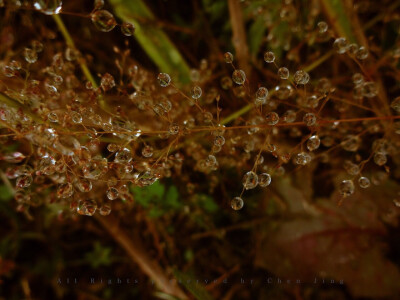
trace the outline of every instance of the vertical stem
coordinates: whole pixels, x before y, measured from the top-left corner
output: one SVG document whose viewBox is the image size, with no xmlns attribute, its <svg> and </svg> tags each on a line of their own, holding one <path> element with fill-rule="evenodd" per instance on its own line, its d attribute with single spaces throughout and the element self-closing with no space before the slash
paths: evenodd
<svg viewBox="0 0 400 300">
<path fill-rule="evenodd" d="M 231 24 L 233 33 L 232 41 L 234 46 L 239 65 L 244 71 L 245 73 L 249 75 L 250 68 L 248 62 L 248 48 L 245 27 L 244 29 L 244 24 L 242 11 L 239 0 L 228 0 L 228 4 Z"/>
<path fill-rule="evenodd" d="M 76 49 L 74 42 L 66 27 L 64 23 L 59 15 L 53 15 L 53 19 L 54 19 L 68 46 L 74 49 Z M 84 60 L 85 59 L 79 59 L 79 64 L 83 74 L 92 85 L 94 89 L 98 88 L 98 86 L 94 78 Z M 98 100 L 99 100 L 99 107 L 104 111 L 112 115 L 114 115 L 104 99 L 105 98 L 100 96 Z"/>
<path fill-rule="evenodd" d="M 68 46 L 74 49 L 76 49 L 74 42 L 60 16 L 56 14 L 57 15 L 53 15 L 53 17 L 56 23 L 66 42 Z M 79 62 L 82 71 L 86 78 L 91 82 L 93 87 L 97 89 L 98 86 L 95 80 L 86 64 L 82 58 Z"/>
<path fill-rule="evenodd" d="M 158 264 L 149 256 L 147 251 L 142 245 L 141 240 L 133 240 L 128 233 L 118 226 L 117 220 L 111 216 L 103 217 L 105 216 L 97 216 L 96 219 L 121 247 L 125 249 L 132 261 L 136 263 L 145 274 L 154 280 L 158 287 L 164 292 L 177 297 L 180 299 L 188 299 L 185 294 L 176 283 L 176 281 L 171 282 Z"/>
</svg>

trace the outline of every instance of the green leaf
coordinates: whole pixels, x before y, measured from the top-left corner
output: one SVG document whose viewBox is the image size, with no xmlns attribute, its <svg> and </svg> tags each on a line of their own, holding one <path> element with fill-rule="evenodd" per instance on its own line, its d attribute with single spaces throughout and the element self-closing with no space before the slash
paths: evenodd
<svg viewBox="0 0 400 300">
<path fill-rule="evenodd" d="M 186 249 L 185 253 L 184 254 L 185 260 L 189 262 L 190 261 L 193 259 L 194 255 L 193 251 L 190 249 Z"/>
<path fill-rule="evenodd" d="M 144 207 L 149 209 L 148 213 L 150 217 L 156 218 L 161 216 L 170 210 L 177 210 L 181 208 L 183 204 L 179 199 L 179 194 L 177 189 L 173 184 L 167 188 L 164 184 L 158 181 L 153 184 L 153 185 L 145 187 L 131 187 L 131 190 L 135 198 L 136 202 Z"/>
<path fill-rule="evenodd" d="M 149 210 L 151 211 L 148 212 L 148 216 L 151 218 L 157 218 L 163 215 L 164 213 L 164 211 L 162 209 L 155 207 Z"/>
<path fill-rule="evenodd" d="M 148 207 L 151 202 L 155 200 L 160 200 L 163 196 L 165 192 L 165 187 L 158 181 L 156 181 L 153 185 L 144 187 L 131 187 L 131 190 L 135 198 L 135 201 L 145 207 Z"/>
<path fill-rule="evenodd" d="M 177 188 L 174 186 L 170 186 L 168 189 L 166 194 L 165 197 L 166 204 L 172 208 L 180 208 L 181 206 L 181 204 L 178 199 L 179 197 Z"/>
<path fill-rule="evenodd" d="M 13 192 L 10 188 L 3 184 L 4 185 L 0 185 L 0 201 L 6 201 L 4 202 L 11 200 L 13 197 Z"/>
<path fill-rule="evenodd" d="M 159 68 L 161 72 L 165 72 L 171 74 L 175 74 L 178 76 L 181 83 L 188 83 L 190 79 L 189 73 L 190 69 L 183 57 L 181 55 L 179 51 L 164 32 L 158 28 L 151 25 L 151 20 L 155 20 L 155 17 L 151 11 L 142 0 L 129 1 L 121 0 L 110 0 L 110 3 L 113 5 L 116 15 L 124 21 L 132 23 L 136 28 L 134 36 L 147 54 Z M 147 25 L 139 21 L 144 19 L 150 21 Z"/>
<path fill-rule="evenodd" d="M 331 24 L 333 25 L 336 31 L 340 36 L 345 37 L 352 43 L 358 42 L 357 41 L 353 33 L 351 22 L 347 14 L 343 4 L 341 0 L 322 0 L 321 2 L 325 8 L 324 10 L 330 20 Z"/>
<path fill-rule="evenodd" d="M 256 56 L 257 55 L 263 40 L 266 28 L 265 24 L 264 17 L 265 16 L 261 15 L 256 18 L 256 19 L 251 26 L 249 30 L 249 44 L 250 52 L 252 56 Z"/>
<path fill-rule="evenodd" d="M 98 267 L 103 265 L 107 266 L 111 264 L 112 262 L 112 258 L 111 254 L 112 248 L 106 247 L 101 245 L 100 242 L 95 242 L 93 251 L 88 253 L 86 253 L 85 257 L 89 263 L 90 263 L 93 268 L 98 268 Z"/>
<path fill-rule="evenodd" d="M 213 22 L 217 20 L 222 18 L 226 12 L 228 8 L 227 7 L 227 2 L 225 1 L 217 1 L 207 0 L 203 0 L 203 5 L 205 9 L 205 10 L 209 15 L 210 17 L 210 21 Z"/>
<path fill-rule="evenodd" d="M 218 206 L 214 201 L 214 200 L 211 196 L 204 194 L 198 194 L 197 196 L 198 200 L 198 204 L 204 209 L 209 212 L 214 212 L 218 210 Z"/>
<path fill-rule="evenodd" d="M 193 277 L 191 277 L 182 272 L 175 270 L 174 273 L 175 276 L 194 297 L 199 300 L 211 300 L 213 299 L 203 287 L 193 281 Z"/>
</svg>

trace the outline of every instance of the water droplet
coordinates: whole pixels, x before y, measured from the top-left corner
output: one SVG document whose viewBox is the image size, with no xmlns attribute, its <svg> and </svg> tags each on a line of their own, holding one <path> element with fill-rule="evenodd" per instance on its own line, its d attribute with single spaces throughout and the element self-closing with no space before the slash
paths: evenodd
<svg viewBox="0 0 400 300">
<path fill-rule="evenodd" d="M 282 67 L 278 69 L 278 76 L 282 79 L 288 79 L 289 77 L 289 71 L 286 67 Z"/>
<path fill-rule="evenodd" d="M 348 53 L 352 55 L 355 55 L 357 52 L 359 48 L 357 44 L 355 43 L 351 43 L 348 47 Z"/>
<path fill-rule="evenodd" d="M 61 12 L 62 6 L 62 1 L 60 0 L 35 0 L 33 5 L 35 9 L 39 10 L 45 14 L 49 15 L 58 14 Z"/>
<path fill-rule="evenodd" d="M 293 78 L 296 84 L 301 85 L 299 84 L 304 85 L 308 83 L 310 79 L 310 77 L 308 73 L 302 70 L 298 70 L 300 71 L 296 71 Z"/>
<path fill-rule="evenodd" d="M 257 91 L 256 93 L 256 97 L 255 104 L 257 105 L 261 105 L 266 103 L 266 101 L 268 94 L 268 89 L 264 87 L 260 87 Z"/>
<path fill-rule="evenodd" d="M 347 135 L 341 143 L 342 148 L 347 151 L 352 152 L 353 152 L 357 151 L 360 145 L 361 141 L 360 137 L 359 136 L 351 135 Z"/>
<path fill-rule="evenodd" d="M 116 21 L 114 17 L 109 11 L 105 10 L 97 10 L 91 14 L 91 19 L 96 28 L 104 32 L 108 32 L 112 30 L 116 25 Z"/>
<path fill-rule="evenodd" d="M 32 41 L 31 45 L 33 50 L 37 52 L 38 53 L 42 52 L 44 48 L 43 44 L 39 41 L 37 40 L 33 40 L 35 41 Z"/>
<path fill-rule="evenodd" d="M 275 54 L 273 52 L 269 51 L 268 51 L 264 53 L 264 59 L 266 63 L 273 63 L 275 60 Z"/>
<path fill-rule="evenodd" d="M 21 67 L 22 67 L 20 62 L 18 61 L 13 60 L 9 63 L 8 67 L 13 70 L 16 71 L 21 69 Z"/>
<path fill-rule="evenodd" d="M 190 72 L 189 76 L 191 81 L 193 82 L 197 82 L 200 81 L 201 75 L 199 71 L 200 70 L 195 69 L 191 69 Z"/>
<path fill-rule="evenodd" d="M 259 184 L 261 187 L 265 187 L 270 185 L 272 179 L 271 178 L 270 174 L 266 173 L 263 173 L 258 176 Z"/>
<path fill-rule="evenodd" d="M 111 206 L 107 204 L 103 204 L 100 208 L 99 211 L 100 215 L 105 216 L 109 215 L 111 212 Z"/>
<path fill-rule="evenodd" d="M 266 119 L 267 124 L 272 126 L 277 124 L 279 121 L 279 115 L 275 112 L 271 112 L 267 113 L 265 117 Z"/>
<path fill-rule="evenodd" d="M 221 151 L 222 149 L 222 147 L 218 145 L 215 145 L 215 143 L 212 147 L 212 151 L 213 153 L 217 153 Z"/>
<path fill-rule="evenodd" d="M 317 24 L 319 33 L 323 33 L 327 32 L 328 28 L 328 24 L 326 22 L 322 21 Z"/>
<path fill-rule="evenodd" d="M 295 165 L 296 164 L 301 165 L 305 165 L 311 162 L 311 158 L 310 154 L 309 154 L 305 152 L 300 152 L 302 153 L 298 153 L 294 158 Z"/>
<path fill-rule="evenodd" d="M 356 54 L 355 52 L 357 58 L 361 60 L 364 60 L 368 57 L 369 53 L 368 51 L 365 47 L 361 46 L 356 52 Z"/>
<path fill-rule="evenodd" d="M 90 180 L 82 178 L 81 178 L 77 180 L 75 184 L 78 189 L 82 192 L 90 192 L 92 189 L 92 182 Z"/>
<path fill-rule="evenodd" d="M 236 84 L 240 85 L 244 84 L 244 83 L 246 79 L 245 71 L 237 69 L 239 70 L 235 70 L 232 74 L 232 79 Z"/>
<path fill-rule="evenodd" d="M 16 187 L 20 189 L 25 188 L 30 186 L 33 180 L 32 176 L 30 175 L 25 175 L 18 177 L 16 181 Z"/>
<path fill-rule="evenodd" d="M 232 63 L 234 58 L 232 53 L 228 52 L 227 51 L 224 55 L 224 59 L 226 63 Z"/>
<path fill-rule="evenodd" d="M 68 47 L 65 51 L 65 57 L 67 61 L 75 61 L 80 55 L 79 51 L 77 49 Z"/>
<path fill-rule="evenodd" d="M 339 191 L 342 196 L 343 197 L 347 197 L 353 194 L 354 192 L 354 184 L 352 180 L 344 180 L 340 183 L 339 190 Z"/>
<path fill-rule="evenodd" d="M 349 44 L 346 38 L 342 37 L 335 39 L 333 46 L 337 53 L 342 54 L 344 54 L 348 49 Z"/>
<path fill-rule="evenodd" d="M 97 205 L 96 201 L 92 199 L 87 199 L 89 200 L 81 201 L 80 201 L 78 205 L 77 212 L 82 215 L 93 216 L 95 213 L 97 209 Z"/>
<path fill-rule="evenodd" d="M 93 89 L 93 85 L 92 82 L 88 81 L 86 81 L 85 86 L 86 89 L 91 90 Z"/>
<path fill-rule="evenodd" d="M 104 0 L 95 0 L 94 3 L 94 9 L 97 10 L 103 8 L 104 4 Z"/>
<path fill-rule="evenodd" d="M 25 48 L 24 51 L 24 57 L 27 62 L 31 64 L 35 63 L 37 61 L 38 57 L 37 52 L 34 50 L 30 48 Z"/>
<path fill-rule="evenodd" d="M 18 163 L 24 160 L 25 159 L 25 155 L 20 152 L 13 152 L 11 153 L 3 156 L 3 158 L 4 160 L 10 163 Z M 19 174 L 21 174 L 20 172 Z"/>
<path fill-rule="evenodd" d="M 344 163 L 344 168 L 347 172 L 349 175 L 353 175 L 353 176 L 357 175 L 360 171 L 359 166 L 356 164 L 355 164 L 348 160 L 347 159 Z"/>
<path fill-rule="evenodd" d="M 159 73 L 157 77 L 158 81 L 160 85 L 160 86 L 165 87 L 169 86 L 171 82 L 171 78 L 169 74 L 165 73 Z"/>
<path fill-rule="evenodd" d="M 200 98 L 202 94 L 202 89 L 198 86 L 194 86 L 191 91 L 191 97 L 196 100 Z"/>
<path fill-rule="evenodd" d="M 85 165 L 83 166 L 82 170 L 85 178 L 90 179 L 98 179 L 103 173 L 107 172 L 108 169 L 107 160 L 106 158 L 103 159 L 99 157 L 95 157 Z"/>
<path fill-rule="evenodd" d="M 220 147 L 224 145 L 225 143 L 225 138 L 222 136 L 216 136 L 214 140 L 214 145 L 216 146 L 220 146 Z"/>
<path fill-rule="evenodd" d="M 275 87 L 275 91 L 277 96 L 280 100 L 285 100 L 292 96 L 293 94 L 293 89 L 290 85 L 284 84 Z"/>
<path fill-rule="evenodd" d="M 308 126 L 311 127 L 309 126 L 314 126 L 316 123 L 317 118 L 316 117 L 313 113 L 309 113 L 305 114 L 303 118 L 303 122 Z"/>
<path fill-rule="evenodd" d="M 73 123 L 78 124 L 82 123 L 82 115 L 79 113 L 75 111 L 71 111 L 70 116 Z"/>
<path fill-rule="evenodd" d="M 377 86 L 375 82 L 366 82 L 362 84 L 362 87 L 361 91 L 362 95 L 368 98 L 372 98 L 376 96 L 378 94 L 378 90 Z"/>
<path fill-rule="evenodd" d="M 312 108 L 317 108 L 319 103 L 319 100 L 317 96 L 316 95 L 312 95 L 308 97 L 307 96 L 306 102 L 303 104 L 307 107 Z"/>
<path fill-rule="evenodd" d="M 249 189 L 254 189 L 258 184 L 258 177 L 256 173 L 252 171 L 248 171 L 244 176 L 242 181 L 243 185 L 247 191 Z"/>
<path fill-rule="evenodd" d="M 172 123 L 169 127 L 168 132 L 170 133 L 168 134 L 175 135 L 179 133 L 179 125 L 175 124 L 177 123 Z"/>
<path fill-rule="evenodd" d="M 131 36 L 133 35 L 135 31 L 135 27 L 132 23 L 124 22 L 123 24 L 122 22 L 121 28 L 121 32 L 126 36 Z"/>
<path fill-rule="evenodd" d="M 391 105 L 390 105 L 392 109 L 393 109 L 397 112 L 400 113 L 400 96 L 396 98 L 391 102 Z"/>
<path fill-rule="evenodd" d="M 57 123 L 59 120 L 58 115 L 54 112 L 50 112 L 47 116 L 49 121 L 52 122 Z"/>
<path fill-rule="evenodd" d="M 316 91 L 322 94 L 325 94 L 331 91 L 332 91 L 332 85 L 329 79 L 322 77 L 324 78 L 319 79 L 315 88 Z"/>
<path fill-rule="evenodd" d="M 118 190 L 121 194 L 125 194 L 129 192 L 129 189 L 127 185 L 125 184 L 121 185 L 118 189 Z"/>
<path fill-rule="evenodd" d="M 151 157 L 153 154 L 153 148 L 151 146 L 147 145 L 142 149 L 142 155 L 147 158 Z"/>
<path fill-rule="evenodd" d="M 239 197 L 236 197 L 231 200 L 231 205 L 232 209 L 237 210 L 238 210 L 242 209 L 244 204 L 243 199 Z"/>
<path fill-rule="evenodd" d="M 319 148 L 320 144 L 320 140 L 318 136 L 316 135 L 312 135 L 307 142 L 307 148 L 309 151 L 313 151 Z"/>
<path fill-rule="evenodd" d="M 53 147 L 64 155 L 73 156 L 75 153 L 75 151 L 80 150 L 81 147 L 80 143 L 75 137 L 71 136 L 64 135 L 59 137 L 57 141 L 53 144 Z"/>
<path fill-rule="evenodd" d="M 356 86 L 362 84 L 364 82 L 364 78 L 362 74 L 358 73 L 354 73 L 356 74 L 353 74 L 352 78 L 353 82 Z"/>
<path fill-rule="evenodd" d="M 60 198 L 67 198 L 72 196 L 74 192 L 74 191 L 73 187 L 71 183 L 65 183 L 60 185 L 57 190 L 57 197 Z"/>
<path fill-rule="evenodd" d="M 386 164 L 387 160 L 387 156 L 383 153 L 379 153 L 379 152 L 374 154 L 374 161 L 378 166 L 382 166 Z"/>
<path fill-rule="evenodd" d="M 111 74 L 107 73 L 103 75 L 101 79 L 101 86 L 104 92 L 105 92 L 115 87 L 115 82 L 114 78 Z"/>
<path fill-rule="evenodd" d="M 370 180 L 366 177 L 360 177 L 358 181 L 360 187 L 363 188 L 368 188 L 370 185 Z"/>
<path fill-rule="evenodd" d="M 119 194 L 118 190 L 115 187 L 111 187 L 107 190 L 106 195 L 107 193 L 107 198 L 110 200 L 114 200 L 118 198 Z"/>
<path fill-rule="evenodd" d="M 283 121 L 287 123 L 291 123 L 295 121 L 297 116 L 296 112 L 292 110 L 288 110 L 283 114 L 282 119 Z"/>
<path fill-rule="evenodd" d="M 226 76 L 222 77 L 220 82 L 222 89 L 227 90 L 231 88 L 233 84 L 232 79 L 230 77 Z"/>
<path fill-rule="evenodd" d="M 212 168 L 216 167 L 218 163 L 217 164 L 217 160 L 215 156 L 213 155 L 208 155 L 208 156 L 205 160 L 205 164 L 207 167 Z"/>
<path fill-rule="evenodd" d="M 115 156 L 114 162 L 118 163 L 123 164 L 129 163 L 132 159 L 132 155 L 130 150 L 126 148 L 123 148 L 123 149 L 117 152 Z"/>
</svg>

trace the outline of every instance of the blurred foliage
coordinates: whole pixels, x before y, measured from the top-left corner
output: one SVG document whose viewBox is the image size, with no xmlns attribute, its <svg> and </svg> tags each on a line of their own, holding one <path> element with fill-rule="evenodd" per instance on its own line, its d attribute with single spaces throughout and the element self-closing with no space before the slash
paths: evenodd
<svg viewBox="0 0 400 300">
<path fill-rule="evenodd" d="M 149 23 L 156 18 L 146 5 L 145 1 L 139 0 L 132 1 L 122 0 L 110 0 L 110 2 L 114 7 L 116 15 L 125 21 L 134 24 L 136 28 L 135 37 L 146 52 L 159 68 L 161 72 L 164 72 L 178 75 L 179 82 L 184 83 L 188 83 L 189 77 L 189 67 L 178 50 L 163 31 L 152 26 L 148 26 L 139 20 L 144 20 Z"/>
<path fill-rule="evenodd" d="M 181 209 L 183 205 L 182 202 L 180 202 L 177 188 L 173 184 L 167 187 L 158 181 L 151 186 L 141 187 L 131 187 L 131 190 L 135 198 L 136 202 L 145 208 L 149 209 L 148 213 L 150 217 L 155 218 L 159 217 L 170 211 L 177 211 Z"/>
</svg>

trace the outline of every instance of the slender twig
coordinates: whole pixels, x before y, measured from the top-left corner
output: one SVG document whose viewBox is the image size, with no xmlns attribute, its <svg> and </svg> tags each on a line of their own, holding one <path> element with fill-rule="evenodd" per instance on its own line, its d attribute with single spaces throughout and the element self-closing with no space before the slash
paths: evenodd
<svg viewBox="0 0 400 300">
<path fill-rule="evenodd" d="M 117 221 L 114 217 L 110 216 L 105 217 L 96 215 L 96 219 L 121 247 L 125 249 L 132 261 L 137 264 L 144 273 L 155 281 L 160 290 L 166 293 L 177 297 L 180 299 L 188 299 L 186 295 L 176 283 L 175 281 L 170 281 L 160 266 L 156 261 L 151 258 L 140 240 L 135 239 L 119 226 Z"/>
<path fill-rule="evenodd" d="M 228 0 L 229 13 L 233 34 L 232 40 L 235 50 L 238 62 L 239 62 L 239 65 L 247 75 L 250 70 L 248 59 L 248 49 L 245 29 L 244 26 L 244 22 L 243 18 L 242 9 L 240 5 L 240 1 L 236 0 Z"/>
<path fill-rule="evenodd" d="M 67 46 L 76 49 L 75 43 L 74 42 L 65 25 L 60 16 L 56 14 L 57 15 L 53 15 L 53 19 L 54 19 L 56 23 L 66 42 Z M 99 87 L 96 81 L 90 71 L 83 58 L 79 58 L 79 64 L 83 74 L 92 85 L 95 89 Z M 114 115 L 111 111 L 103 97 L 99 97 L 99 107 L 104 111 L 112 115 Z"/>
<path fill-rule="evenodd" d="M 61 18 L 59 15 L 55 14 L 53 17 L 68 46 L 74 49 L 76 49 L 74 42 L 66 27 Z M 80 59 L 79 64 L 82 71 L 85 76 L 91 83 L 94 88 L 97 88 L 98 86 L 95 80 L 85 62 L 83 59 Z"/>
</svg>

